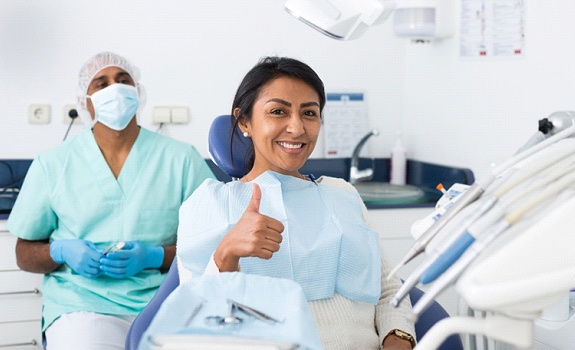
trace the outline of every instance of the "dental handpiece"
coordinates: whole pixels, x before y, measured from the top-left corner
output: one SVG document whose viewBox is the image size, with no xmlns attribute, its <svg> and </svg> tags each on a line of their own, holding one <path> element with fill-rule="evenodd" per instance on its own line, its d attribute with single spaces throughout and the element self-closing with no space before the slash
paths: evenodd
<svg viewBox="0 0 575 350">
<path fill-rule="evenodd" d="M 499 205 L 483 206 L 484 211 L 480 214 L 483 215 L 487 210 L 491 210 L 479 219 L 478 215 L 476 222 L 469 226 L 459 237 L 457 241 L 444 251 L 426 271 L 422 275 L 420 281 L 423 284 L 427 284 L 433 281 L 444 272 L 458 259 L 473 242 L 495 222 L 501 219 L 509 210 L 513 205 L 531 197 L 533 192 L 548 191 L 552 195 L 563 188 L 552 190 L 558 186 L 568 186 L 555 182 L 560 178 L 574 170 L 573 164 L 565 167 L 564 160 L 550 169 L 544 178 L 538 180 L 530 184 L 520 192 L 510 195 L 506 202 Z M 495 204 L 499 197 L 495 196 L 492 201 L 487 203 Z M 563 159 L 572 162 L 571 156 Z M 569 182 L 569 179 L 563 181 Z M 554 182 L 554 185 L 549 185 Z"/>
<path fill-rule="evenodd" d="M 443 244 L 435 246 L 433 249 L 427 249 L 428 258 L 412 272 L 404 282 L 402 286 L 389 303 L 396 308 L 399 304 L 419 282 L 422 275 L 435 261 L 444 251 L 448 247 L 449 247 L 457 240 L 458 236 L 453 234 L 449 231 L 446 240 Z M 463 227 L 466 227 L 479 216 L 481 210 L 479 210 L 465 220 L 462 224 Z M 489 204 L 483 204 L 486 206 Z"/>
<path fill-rule="evenodd" d="M 515 164 L 556 142 L 560 140 L 575 134 L 575 124 L 514 156 L 505 162 L 495 168 L 481 181 L 476 181 L 466 192 L 462 194 L 462 198 L 457 202 L 424 233 L 412 246 L 400 262 L 390 273 L 388 278 L 392 276 L 403 266 L 412 260 L 424 251 L 427 245 L 458 212 L 481 196 L 485 191 L 494 181 L 496 177 Z"/>
<path fill-rule="evenodd" d="M 417 321 L 418 317 L 431 305 L 436 297 L 449 286 L 454 284 L 463 273 L 468 266 L 489 246 L 498 238 L 523 218 L 525 214 L 542 204 L 563 190 L 572 186 L 575 182 L 575 175 L 571 175 L 561 179 L 559 184 L 554 185 L 550 192 L 538 194 L 527 203 L 521 207 L 508 214 L 505 219 L 492 227 L 465 252 L 460 259 L 453 264 L 444 274 L 442 274 L 413 307 L 412 313 L 408 318 L 414 322 Z M 554 206 L 557 201 L 562 202 L 559 198 L 554 202 L 549 205 Z"/>
<path fill-rule="evenodd" d="M 471 263 L 478 257 L 481 252 L 503 232 L 509 227 L 508 223 L 505 221 L 497 225 L 482 239 L 477 241 L 443 274 L 437 279 L 412 308 L 412 311 L 408 318 L 415 323 L 421 314 L 426 311 L 438 295 L 454 283 Z"/>
<path fill-rule="evenodd" d="M 481 196 L 484 190 L 480 184 L 476 182 L 462 194 L 460 199 L 456 202 L 440 217 L 432 225 L 427 231 L 422 234 L 418 240 L 416 240 L 402 260 L 400 262 L 388 275 L 388 279 L 392 277 L 399 269 L 423 252 L 428 244 L 458 212 Z"/>
</svg>

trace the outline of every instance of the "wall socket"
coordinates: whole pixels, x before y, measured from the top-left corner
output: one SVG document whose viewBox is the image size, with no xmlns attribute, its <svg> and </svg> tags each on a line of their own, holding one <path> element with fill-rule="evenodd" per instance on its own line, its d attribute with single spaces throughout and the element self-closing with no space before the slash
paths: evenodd
<svg viewBox="0 0 575 350">
<path fill-rule="evenodd" d="M 51 119 L 50 115 L 51 113 L 51 106 L 44 104 L 31 104 L 28 109 L 28 122 L 31 124 L 49 124 Z"/>
<path fill-rule="evenodd" d="M 74 109 L 77 110 L 77 106 L 74 104 L 67 104 L 63 107 L 62 118 L 63 124 L 69 125 L 72 121 L 72 119 L 69 115 L 70 110 Z M 79 115 L 75 118 L 74 117 L 73 125 L 83 125 L 83 123 Z"/>
</svg>

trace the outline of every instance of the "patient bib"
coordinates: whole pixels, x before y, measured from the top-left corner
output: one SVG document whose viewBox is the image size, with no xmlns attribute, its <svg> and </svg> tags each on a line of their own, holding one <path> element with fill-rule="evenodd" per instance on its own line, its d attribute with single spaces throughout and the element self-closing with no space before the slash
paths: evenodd
<svg viewBox="0 0 575 350">
<path fill-rule="evenodd" d="M 300 284 L 308 301 L 332 297 L 336 293 L 353 300 L 377 304 L 381 288 L 381 258 L 378 243 L 378 234 L 367 227 L 362 215 L 359 195 L 354 192 L 267 171 L 254 180 L 260 186 L 262 194 L 260 213 L 277 219 L 284 225 L 283 240 L 278 251 L 268 260 L 250 257 L 239 259 L 242 272 L 294 280 Z M 202 274 L 221 239 L 233 226 L 245 212 L 252 195 L 252 184 L 235 181 L 226 184 L 212 180 L 206 180 L 180 208 L 180 224 L 178 232 L 178 254 L 184 266 L 196 276 Z"/>
</svg>

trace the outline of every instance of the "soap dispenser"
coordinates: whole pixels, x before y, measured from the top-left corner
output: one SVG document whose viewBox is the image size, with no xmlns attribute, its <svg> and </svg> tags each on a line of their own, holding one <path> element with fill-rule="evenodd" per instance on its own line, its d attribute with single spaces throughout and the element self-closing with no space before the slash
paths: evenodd
<svg viewBox="0 0 575 350">
<path fill-rule="evenodd" d="M 406 183 L 407 152 L 401 141 L 400 135 L 398 134 L 395 145 L 392 149 L 390 161 L 390 183 L 397 185 L 405 185 Z"/>
</svg>

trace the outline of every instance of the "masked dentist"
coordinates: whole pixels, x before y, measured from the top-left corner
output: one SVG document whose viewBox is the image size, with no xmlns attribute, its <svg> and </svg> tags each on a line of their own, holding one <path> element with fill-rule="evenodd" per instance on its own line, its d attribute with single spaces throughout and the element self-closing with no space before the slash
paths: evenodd
<svg viewBox="0 0 575 350">
<path fill-rule="evenodd" d="M 79 72 L 78 111 L 88 129 L 36 157 L 29 170 L 20 194 L 7 223 L 10 232 L 18 237 L 16 252 L 18 266 L 25 271 L 45 274 L 43 285 L 43 329 L 48 349 L 124 349 L 125 338 L 132 321 L 154 295 L 174 257 L 179 207 L 206 178 L 214 178 L 213 173 L 193 146 L 149 131 L 139 126 L 136 117 L 145 104 L 145 91 L 139 83 L 140 71 L 122 56 L 105 51 L 88 60 Z M 105 254 L 105 249 L 115 245 L 122 250 Z"/>
</svg>

